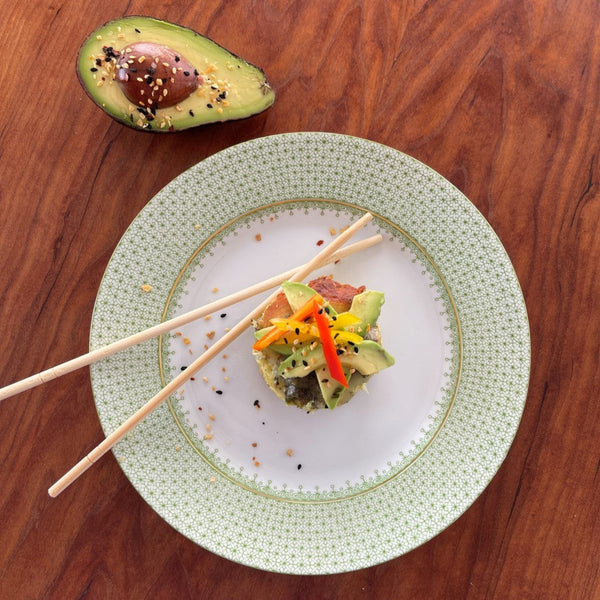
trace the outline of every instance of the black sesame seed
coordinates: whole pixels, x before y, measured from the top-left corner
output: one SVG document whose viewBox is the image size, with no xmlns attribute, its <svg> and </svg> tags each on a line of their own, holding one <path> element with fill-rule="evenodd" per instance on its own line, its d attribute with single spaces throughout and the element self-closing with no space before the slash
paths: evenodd
<svg viewBox="0 0 600 600">
<path fill-rule="evenodd" d="M 296 335 L 299 335 L 300 331 L 299 328 L 295 328 L 295 331 Z"/>
<path fill-rule="evenodd" d="M 199 73 L 197 69 L 194 69 L 194 75 L 197 76 L 199 75 Z"/>
<path fill-rule="evenodd" d="M 134 28 L 135 32 L 140 33 L 142 32 L 137 28 Z"/>
<path fill-rule="evenodd" d="M 255 400 L 253 404 L 254 406 L 258 406 L 259 408 L 260 404 L 259 400 Z"/>
<path fill-rule="evenodd" d="M 156 74 L 155 73 L 156 69 L 149 67 L 147 69 L 146 67 L 146 72 L 150 75 Z"/>
<path fill-rule="evenodd" d="M 99 71 L 98 70 L 96 67 L 92 67 L 90 70 L 90 71 L 95 72 Z"/>
<path fill-rule="evenodd" d="M 357 346 L 354 347 L 354 352 L 357 353 L 359 352 L 359 347 Z"/>
<path fill-rule="evenodd" d="M 295 367 L 296 365 L 296 360 L 294 359 L 292 359 L 291 364 L 292 367 Z"/>
<path fill-rule="evenodd" d="M 220 314 L 221 319 L 222 318 L 225 318 L 227 315 L 227 313 L 224 313 Z"/>
<path fill-rule="evenodd" d="M 189 71 L 183 71 L 184 76 L 188 76 L 190 75 Z"/>
<path fill-rule="evenodd" d="M 176 62 L 180 62 L 180 60 L 181 60 L 179 56 L 175 56 L 175 60 Z"/>
<path fill-rule="evenodd" d="M 211 109 L 213 108 L 212 104 L 208 103 L 206 104 L 207 108 Z"/>
<path fill-rule="evenodd" d="M 133 121 L 133 114 L 130 113 L 129 118 L 132 123 Z"/>
<path fill-rule="evenodd" d="M 328 314 L 330 314 L 330 309 L 328 306 L 324 308 L 325 312 Z"/>
<path fill-rule="evenodd" d="M 343 354 L 345 352 L 341 349 L 337 349 L 336 352 L 336 353 L 338 356 Z"/>
<path fill-rule="evenodd" d="M 137 73 L 137 68 L 135 67 L 130 67 L 129 70 L 134 73 Z"/>
<path fill-rule="evenodd" d="M 98 66 L 101 66 L 102 64 L 102 62 L 100 58 L 98 58 L 95 60 L 95 64 Z"/>
<path fill-rule="evenodd" d="M 181 371 L 183 371 L 188 367 L 186 366 L 182 366 L 181 369 Z"/>
<path fill-rule="evenodd" d="M 222 395 L 223 393 L 223 391 L 221 390 L 216 390 L 216 392 L 218 395 Z"/>
<path fill-rule="evenodd" d="M 302 467 L 302 465 L 300 464 L 299 465 L 298 463 L 297 468 L 299 471 Z"/>
<path fill-rule="evenodd" d="M 308 362 L 304 360 L 302 362 L 303 366 L 308 367 Z"/>
<path fill-rule="evenodd" d="M 190 109 L 189 112 L 190 116 L 194 117 L 194 113 L 193 110 Z"/>
</svg>

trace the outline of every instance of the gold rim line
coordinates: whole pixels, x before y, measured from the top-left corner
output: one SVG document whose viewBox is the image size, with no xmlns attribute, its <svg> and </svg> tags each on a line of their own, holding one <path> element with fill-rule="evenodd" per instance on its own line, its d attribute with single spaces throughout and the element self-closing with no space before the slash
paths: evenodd
<svg viewBox="0 0 600 600">
<path fill-rule="evenodd" d="M 447 283 L 439 269 L 430 256 L 415 238 L 389 219 L 372 211 L 345 201 L 330 199 L 305 198 L 283 200 L 263 205 L 241 214 L 220 227 L 202 242 L 182 267 L 169 292 L 161 318 L 161 322 L 165 321 L 169 306 L 176 289 L 184 274 L 198 255 L 213 239 L 239 221 L 258 212 L 295 203 L 323 203 L 340 205 L 354 210 L 371 213 L 374 218 L 384 222 L 405 237 L 419 250 L 438 276 L 450 301 L 456 324 L 458 337 L 458 367 L 453 391 L 443 418 L 431 437 L 419 452 L 403 467 L 383 480 L 366 489 L 356 491 L 340 497 L 319 499 L 311 498 L 292 498 L 284 497 L 255 488 L 238 480 L 233 476 L 225 472 L 202 453 L 181 422 L 173 406 L 171 396 L 167 400 L 167 405 L 182 435 L 201 459 L 217 473 L 230 482 L 246 490 L 265 498 L 293 504 L 324 504 L 345 501 L 367 494 L 386 484 L 406 471 L 419 459 L 435 440 L 442 429 L 454 404 L 462 372 L 463 346 L 462 331 L 457 308 Z M 159 369 L 162 387 L 166 386 L 162 357 L 163 337 L 166 341 L 167 334 L 161 334 L 158 339 Z"/>
</svg>

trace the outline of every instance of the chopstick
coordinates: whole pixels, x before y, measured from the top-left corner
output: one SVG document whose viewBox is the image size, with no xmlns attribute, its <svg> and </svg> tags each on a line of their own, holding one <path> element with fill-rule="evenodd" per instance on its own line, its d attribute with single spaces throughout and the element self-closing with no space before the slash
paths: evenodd
<svg viewBox="0 0 600 600">
<path fill-rule="evenodd" d="M 96 462 L 140 422 L 199 370 L 203 366 L 218 354 L 245 331 L 251 324 L 253 320 L 259 317 L 267 306 L 271 303 L 278 293 L 277 289 L 256 308 L 240 321 L 206 351 L 181 372 L 158 393 L 108 436 L 47 490 L 51 497 L 56 497 Z M 322 265 L 337 250 L 361 228 L 372 219 L 372 214 L 366 213 L 322 250 L 311 260 L 300 268 L 287 279 L 291 281 L 301 281 L 312 271 Z"/>
<path fill-rule="evenodd" d="M 270 289 L 280 284 L 291 276 L 303 266 L 299 266 L 292 269 L 191 311 L 132 335 L 30 376 L 0 389 L 0 401 L 58 378 L 77 369 L 90 365 L 125 349 L 163 334 L 203 317 Z M 352 244 L 336 252 L 327 259 L 321 262 L 320 266 L 339 260 L 359 251 L 367 248 L 381 241 L 382 237 L 378 234 Z"/>
</svg>

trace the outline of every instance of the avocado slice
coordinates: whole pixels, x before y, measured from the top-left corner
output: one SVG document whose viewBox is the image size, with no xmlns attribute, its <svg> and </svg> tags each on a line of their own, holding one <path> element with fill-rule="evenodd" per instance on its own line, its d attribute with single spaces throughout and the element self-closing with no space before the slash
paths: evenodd
<svg viewBox="0 0 600 600">
<path fill-rule="evenodd" d="M 282 291 L 284 292 L 287 300 L 293 312 L 297 311 L 303 306 L 304 306 L 309 299 L 317 293 L 307 285 L 299 282 L 286 281 L 281 284 Z"/>
<path fill-rule="evenodd" d="M 339 356 L 342 367 L 354 369 L 363 375 L 370 376 L 394 364 L 394 358 L 379 344 L 371 340 L 364 340 L 361 344 L 354 346 L 354 350 L 340 355 Z M 287 378 L 294 377 L 302 377 L 326 365 L 326 360 L 320 343 L 313 349 L 304 348 L 294 352 L 281 363 L 278 371 L 280 375 Z"/>
<path fill-rule="evenodd" d="M 363 375 L 357 371 L 352 372 L 349 367 L 344 368 L 344 372 L 348 385 L 347 389 L 331 377 L 328 367 L 325 365 L 315 371 L 319 384 L 321 393 L 328 409 L 333 409 L 348 402 L 359 389 L 363 387 L 370 377 Z"/>
<path fill-rule="evenodd" d="M 108 22 L 93 32 L 82 45 L 77 60 L 77 73 L 84 90 L 99 107 L 116 120 L 135 129 L 156 132 L 174 132 L 209 123 L 245 118 L 262 112 L 273 104 L 275 96 L 262 70 L 230 52 L 210 39 L 180 25 L 144 16 L 128 16 Z"/>
<path fill-rule="evenodd" d="M 371 327 L 375 326 L 379 317 L 382 306 L 385 300 L 383 293 L 375 290 L 367 290 L 354 296 L 349 312 L 359 318 L 362 321 L 351 326 L 353 331 L 364 337 Z"/>
</svg>

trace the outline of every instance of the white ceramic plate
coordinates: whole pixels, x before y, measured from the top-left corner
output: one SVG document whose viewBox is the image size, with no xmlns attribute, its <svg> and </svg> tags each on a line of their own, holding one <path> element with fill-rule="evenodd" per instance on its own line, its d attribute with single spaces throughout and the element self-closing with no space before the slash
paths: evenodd
<svg viewBox="0 0 600 600">
<path fill-rule="evenodd" d="M 342 281 L 386 292 L 380 323 L 385 347 L 396 359 L 396 365 L 379 374 L 346 406 L 310 414 L 285 405 L 268 390 L 251 356 L 252 332 L 245 333 L 114 448 L 124 472 L 147 502 L 171 525 L 202 546 L 229 559 L 261 569 L 298 574 L 334 573 L 366 567 L 397 557 L 439 533 L 468 508 L 497 471 L 515 435 L 526 398 L 530 357 L 529 330 L 522 294 L 510 262 L 499 240 L 475 207 L 445 179 L 421 163 L 397 151 L 366 140 L 326 133 L 298 133 L 266 137 L 235 146 L 203 161 L 174 180 L 149 202 L 120 241 L 101 284 L 92 321 L 91 348 L 96 348 L 307 261 L 338 232 L 369 210 L 376 217 L 356 238 L 380 232 L 385 240 L 379 245 L 319 271 Z M 98 363 L 91 368 L 96 406 L 105 432 L 113 430 L 257 304 L 264 294 Z"/>
</svg>

